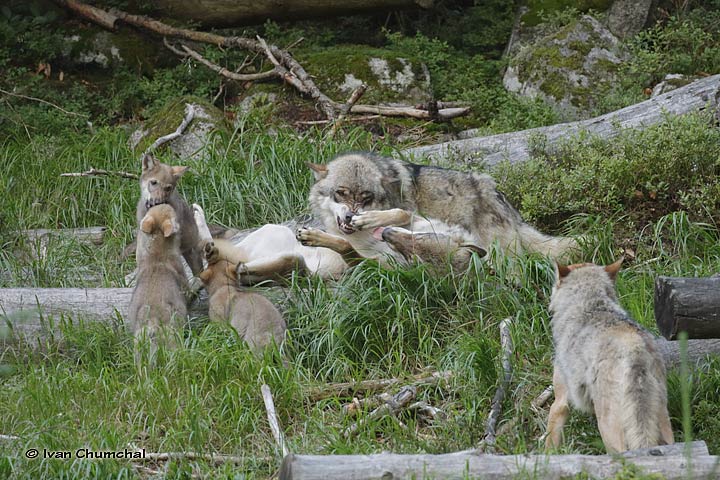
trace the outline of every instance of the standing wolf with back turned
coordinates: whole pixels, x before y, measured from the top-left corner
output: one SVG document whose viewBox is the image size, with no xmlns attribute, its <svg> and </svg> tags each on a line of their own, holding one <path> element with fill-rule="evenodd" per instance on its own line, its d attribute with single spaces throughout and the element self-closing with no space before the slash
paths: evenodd
<svg viewBox="0 0 720 480">
<path fill-rule="evenodd" d="M 348 153 L 337 157 L 327 165 L 309 164 L 317 180 L 310 193 L 310 203 L 315 215 L 324 222 L 328 234 L 340 236 L 364 257 L 373 257 L 368 253 L 376 249 L 391 256 L 396 254 L 389 247 L 373 238 L 372 232 L 381 227 L 406 227 L 411 231 L 426 231 L 444 233 L 449 229 L 462 231 L 468 242 L 487 248 L 496 241 L 506 252 L 515 253 L 524 250 L 541 253 L 552 258 L 565 258 L 579 247 L 573 238 L 547 236 L 524 222 L 520 215 L 497 189 L 494 180 L 488 175 L 413 164 L 399 160 L 366 153 Z M 309 244 L 321 246 L 307 231 L 301 231 L 297 237 Z"/>
<path fill-rule="evenodd" d="M 558 265 L 556 271 L 556 282 L 551 297 L 550 306 L 555 353 L 553 379 L 555 398 L 548 417 L 548 435 L 546 441 L 547 447 L 557 447 L 560 443 L 562 430 L 569 413 L 569 405 L 596 415 L 601 437 L 609 453 L 673 443 L 673 434 L 667 408 L 666 375 L 663 360 L 656 347 L 653 337 L 630 318 L 617 301 L 614 282 L 623 260 L 607 266 L 597 266 L 592 264 Z"/>
</svg>

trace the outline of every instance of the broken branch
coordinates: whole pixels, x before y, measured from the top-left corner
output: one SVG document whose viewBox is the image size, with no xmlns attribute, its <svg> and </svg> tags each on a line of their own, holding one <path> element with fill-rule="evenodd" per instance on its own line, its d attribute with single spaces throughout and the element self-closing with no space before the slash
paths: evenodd
<svg viewBox="0 0 720 480">
<path fill-rule="evenodd" d="M 342 107 L 339 115 L 328 133 L 328 138 L 333 138 L 337 130 L 342 124 L 346 116 L 351 110 L 352 108 L 362 96 L 365 92 L 368 86 L 364 83 L 363 83 L 355 89 L 347 101 Z"/>
<path fill-rule="evenodd" d="M 123 178 L 134 179 L 139 179 L 139 176 L 136 174 L 127 172 L 119 171 L 111 171 L 100 169 L 96 169 L 91 167 L 88 171 L 84 172 L 80 172 L 64 173 L 60 174 L 61 177 L 90 177 L 111 176 L 115 176 Z"/>
<path fill-rule="evenodd" d="M 490 412 L 486 424 L 485 436 L 480 446 L 487 446 L 491 448 L 495 445 L 496 439 L 496 426 L 501 414 L 502 406 L 512 375 L 512 368 L 511 357 L 513 353 L 513 344 L 510 332 L 511 318 L 506 318 L 500 324 L 500 332 L 502 352 L 502 360 L 503 376 L 500 384 L 497 389 L 493 398 Z"/>
<path fill-rule="evenodd" d="M 195 117 L 195 109 L 192 104 L 186 103 L 185 108 L 185 116 L 182 122 L 174 132 L 160 137 L 155 140 L 155 142 L 146 149 L 143 155 L 151 153 L 164 144 L 176 139 L 181 136 Z"/>
<path fill-rule="evenodd" d="M 284 436 L 280 427 L 279 422 L 275 408 L 272 394 L 268 385 L 264 384 L 261 387 L 263 399 L 267 413 L 267 415 L 271 430 L 281 452 L 283 457 L 287 456 L 289 453 Z"/>
<path fill-rule="evenodd" d="M 415 398 L 417 391 L 417 387 L 410 385 L 404 387 L 395 395 L 391 399 L 374 410 L 366 417 L 361 419 L 344 430 L 343 436 L 347 438 L 357 433 L 361 427 L 368 423 L 379 419 L 387 415 L 394 416 L 407 406 Z"/>
<path fill-rule="evenodd" d="M 211 70 L 226 78 L 237 81 L 254 81 L 277 77 L 275 69 L 264 72 L 251 74 L 244 74 L 233 72 L 206 59 L 196 51 L 183 44 L 180 45 L 182 51 L 172 46 L 164 37 L 163 41 L 164 45 L 175 54 L 182 57 L 190 57 L 207 67 Z"/>
<path fill-rule="evenodd" d="M 356 382 L 347 382 L 325 385 L 311 390 L 308 394 L 309 400 L 314 402 L 325 399 L 335 397 L 352 397 L 353 392 L 366 391 L 373 391 L 386 390 L 405 381 L 405 379 L 395 378 L 389 379 L 367 380 Z M 410 386 L 420 387 L 421 386 L 433 386 L 437 385 L 442 381 L 448 380 L 452 375 L 452 371 L 442 371 L 429 374 L 425 373 L 414 376 Z"/>
</svg>

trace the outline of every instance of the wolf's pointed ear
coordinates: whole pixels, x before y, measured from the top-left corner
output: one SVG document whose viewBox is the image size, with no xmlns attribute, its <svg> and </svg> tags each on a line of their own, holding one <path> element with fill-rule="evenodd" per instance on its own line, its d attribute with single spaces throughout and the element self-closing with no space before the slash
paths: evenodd
<svg viewBox="0 0 720 480">
<path fill-rule="evenodd" d="M 172 166 L 171 169 L 173 177 L 177 179 L 181 177 L 187 171 L 189 167 L 185 166 Z"/>
<path fill-rule="evenodd" d="M 310 168 L 313 172 L 314 177 L 316 181 L 322 180 L 326 177 L 328 173 L 328 169 L 326 165 L 317 164 L 310 162 L 305 162 L 308 168 Z"/>
<path fill-rule="evenodd" d="M 156 159 L 150 154 L 144 154 L 141 162 L 142 164 L 142 171 L 144 172 L 148 170 L 153 169 L 157 164 L 158 163 Z"/>
<path fill-rule="evenodd" d="M 466 248 L 478 254 L 481 258 L 486 256 L 487 254 L 487 250 L 477 245 L 469 243 L 465 243 L 467 244 L 462 244 L 461 247 Z"/>
<path fill-rule="evenodd" d="M 556 276 L 557 280 L 559 280 L 568 276 L 571 270 L 568 266 L 558 263 L 556 263 Z"/>
<path fill-rule="evenodd" d="M 237 264 L 228 263 L 226 267 L 226 275 L 230 278 L 234 280 L 237 280 Z"/>
<path fill-rule="evenodd" d="M 209 282 L 212 276 L 212 271 L 210 268 L 203 270 L 198 276 L 202 282 L 207 283 Z"/>
<path fill-rule="evenodd" d="M 155 226 L 155 221 L 154 217 L 148 214 L 146 214 L 144 218 L 141 221 L 140 226 L 140 230 L 145 233 L 149 233 L 148 234 L 152 233 Z"/>
<path fill-rule="evenodd" d="M 165 238 L 169 237 L 178 231 L 178 225 L 174 219 L 165 219 L 162 224 L 162 231 Z"/>
<path fill-rule="evenodd" d="M 615 280 L 618 273 L 620 269 L 624 259 L 624 257 L 621 257 L 620 259 L 613 263 L 604 267 L 605 270 L 608 274 L 612 280 Z"/>
</svg>

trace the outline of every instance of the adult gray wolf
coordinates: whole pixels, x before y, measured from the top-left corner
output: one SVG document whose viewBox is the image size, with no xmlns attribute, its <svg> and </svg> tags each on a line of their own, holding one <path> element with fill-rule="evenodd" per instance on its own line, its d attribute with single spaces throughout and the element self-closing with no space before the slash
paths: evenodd
<svg viewBox="0 0 720 480">
<path fill-rule="evenodd" d="M 546 447 L 557 447 L 560 443 L 563 426 L 569 414 L 568 404 L 587 412 L 594 412 L 605 447 L 609 453 L 673 443 L 673 435 L 667 408 L 666 375 L 663 360 L 656 348 L 653 337 L 630 318 L 618 303 L 614 282 L 623 259 L 606 267 L 590 264 L 558 265 L 556 269 L 556 282 L 551 295 L 550 307 L 555 351 L 553 380 L 555 400 L 549 412 Z"/>
<path fill-rule="evenodd" d="M 535 252 L 557 259 L 565 258 L 578 249 L 577 241 L 571 238 L 547 236 L 525 223 L 518 212 L 497 189 L 494 180 L 488 175 L 414 164 L 394 159 L 361 152 L 340 155 L 326 165 L 308 163 L 314 174 L 316 182 L 311 189 L 309 200 L 314 215 L 322 219 L 328 234 L 344 239 L 363 257 L 388 256 L 398 258 L 398 254 L 388 245 L 373 240 L 372 231 L 380 227 L 403 227 L 412 232 L 431 232 L 444 233 L 447 228 L 461 228 L 468 236 L 468 243 L 487 248 L 496 241 L 507 253 L 517 253 L 524 250 Z"/>
<path fill-rule="evenodd" d="M 161 163 L 151 155 L 145 154 L 142 160 L 142 171 L 140 179 L 141 194 L 136 209 L 137 222 L 141 222 L 150 208 L 156 205 L 169 204 L 175 211 L 179 227 L 180 250 L 195 276 L 203 269 L 202 253 L 199 246 L 199 237 L 192 210 L 187 203 L 176 190 L 177 183 L 189 167 L 183 166 L 172 166 Z"/>
<path fill-rule="evenodd" d="M 143 363 L 142 346 L 145 341 L 149 342 L 149 363 L 154 363 L 159 342 L 171 348 L 175 345 L 175 327 L 187 317 L 186 293 L 189 289 L 180 254 L 180 239 L 178 235 L 179 226 L 175 210 L 168 204 L 161 204 L 150 208 L 140 222 L 137 238 L 137 247 L 136 251 L 137 267 L 136 284 L 132 294 L 129 315 L 129 321 L 135 336 L 135 360 L 139 367 Z"/>
</svg>

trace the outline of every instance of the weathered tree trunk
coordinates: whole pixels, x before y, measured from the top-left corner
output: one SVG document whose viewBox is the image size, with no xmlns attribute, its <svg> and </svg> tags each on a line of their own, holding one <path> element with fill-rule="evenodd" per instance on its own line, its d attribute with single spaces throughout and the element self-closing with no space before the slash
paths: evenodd
<svg viewBox="0 0 720 480">
<path fill-rule="evenodd" d="M 196 22 L 206 26 L 228 26 L 245 25 L 262 23 L 269 19 L 277 20 L 334 16 L 366 11 L 391 10 L 418 8 L 429 8 L 434 4 L 433 0 L 347 0 L 340 2 L 329 0 L 277 0 L 273 1 L 239 0 L 152 0 L 152 4 L 164 14 L 174 18 Z"/>
<path fill-rule="evenodd" d="M 665 121 L 668 115 L 680 115 L 707 110 L 717 112 L 720 95 L 720 75 L 714 75 L 648 100 L 592 119 L 484 137 L 467 138 L 438 144 L 412 148 L 401 151 L 402 156 L 412 155 L 418 158 L 426 157 L 433 163 L 467 164 L 482 163 L 486 165 L 493 165 L 506 160 L 512 163 L 520 163 L 531 159 L 531 143 L 538 141 L 549 149 L 583 131 L 605 139 L 610 139 L 619 134 L 623 129 L 647 127 Z M 467 131 L 465 135 L 475 135 L 477 131 Z"/>
<path fill-rule="evenodd" d="M 688 338 L 697 339 L 720 338 L 720 277 L 698 278 L 678 278 L 661 276 L 656 279 L 655 284 L 654 309 L 657 326 L 664 337 L 670 340 L 676 339 L 679 333 L 685 330 L 688 334 Z"/>
<path fill-rule="evenodd" d="M 690 365 L 703 364 L 708 356 L 716 356 L 720 355 L 720 339 L 709 339 L 705 340 L 688 340 L 687 360 Z M 681 362 L 680 347 L 680 342 L 676 341 L 668 341 L 658 336 L 656 343 L 665 363 L 666 368 L 670 369 L 679 366 Z"/>
<path fill-rule="evenodd" d="M 512 479 L 529 474 L 534 478 L 553 479 L 569 478 L 583 473 L 590 474 L 594 478 L 613 478 L 624 468 L 624 464 L 632 463 L 647 473 L 659 473 L 669 480 L 688 478 L 689 467 L 686 457 L 679 452 L 681 444 L 654 448 L 650 455 L 636 456 L 631 452 L 623 458 L 606 455 L 595 456 L 589 455 L 485 455 L 474 452 L 461 452 L 439 455 L 409 455 L 387 454 L 363 455 L 287 455 L 283 461 L 280 473 L 280 480 L 317 480 L 331 478 L 342 478 L 348 480 L 356 480 L 390 478 L 433 478 L 454 479 L 477 478 L 497 480 Z M 709 478 L 710 473 L 715 475 L 719 459 L 715 456 L 701 454 L 692 457 L 692 478 Z M 708 451 L 701 447 L 699 451 Z"/>
</svg>

